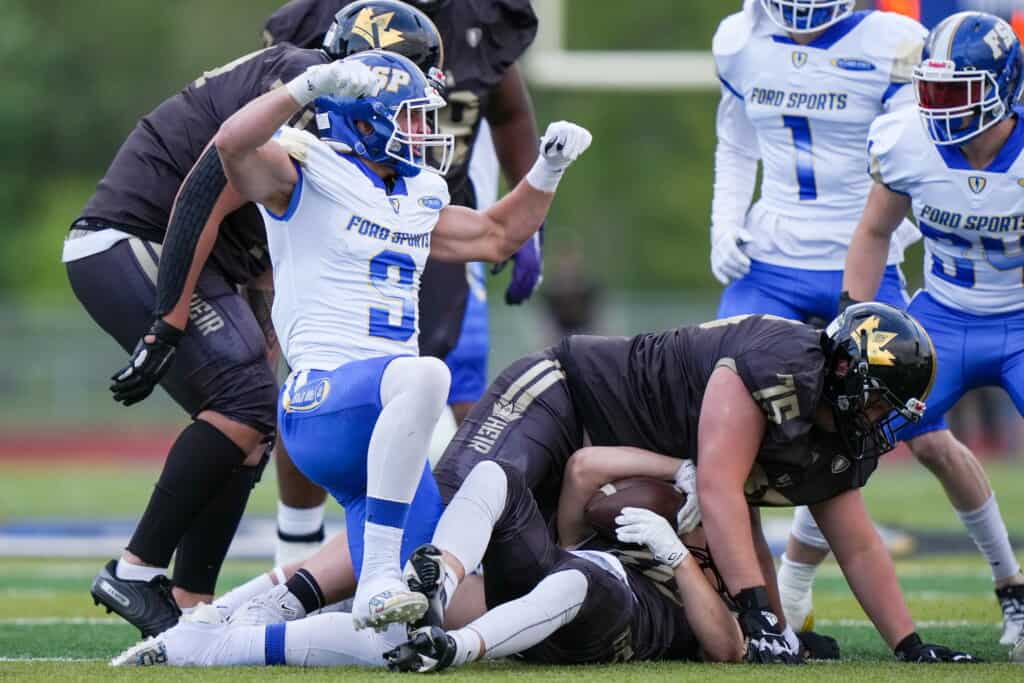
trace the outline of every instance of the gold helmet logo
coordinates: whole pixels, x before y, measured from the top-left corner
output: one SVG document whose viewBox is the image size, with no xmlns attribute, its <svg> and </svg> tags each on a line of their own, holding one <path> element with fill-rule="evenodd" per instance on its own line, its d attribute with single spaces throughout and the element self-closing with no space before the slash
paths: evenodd
<svg viewBox="0 0 1024 683">
<path fill-rule="evenodd" d="M 896 337 L 898 333 L 881 331 L 877 329 L 880 323 L 878 315 L 873 315 L 862 322 L 851 334 L 855 344 L 860 348 L 862 335 L 867 337 L 867 359 L 869 364 L 873 365 L 894 366 L 895 356 L 889 351 L 885 350 L 885 346 Z"/>
<path fill-rule="evenodd" d="M 374 16 L 373 7 L 366 7 L 358 13 L 352 32 L 363 39 L 374 49 L 386 49 L 390 46 L 403 41 L 403 34 L 400 30 L 389 29 L 388 27 L 394 16 L 394 12 L 385 12 Z"/>
</svg>

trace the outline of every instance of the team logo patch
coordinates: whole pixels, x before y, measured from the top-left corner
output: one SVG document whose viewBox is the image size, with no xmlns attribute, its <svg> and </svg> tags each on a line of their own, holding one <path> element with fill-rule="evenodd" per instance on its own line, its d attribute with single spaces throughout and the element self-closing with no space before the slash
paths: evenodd
<svg viewBox="0 0 1024 683">
<path fill-rule="evenodd" d="M 398 198 L 393 197 L 389 197 L 389 201 L 395 213 L 398 214 L 400 211 L 400 203 Z"/>
<path fill-rule="evenodd" d="M 479 27 L 473 27 L 466 30 L 466 40 L 471 48 L 475 48 L 480 44 L 482 37 L 482 29 Z"/>
<path fill-rule="evenodd" d="M 285 410 L 289 412 L 304 412 L 311 411 L 322 405 L 330 393 L 330 383 L 326 377 L 315 382 L 292 390 L 291 395 L 286 401 Z"/>
<path fill-rule="evenodd" d="M 839 58 L 832 60 L 831 64 L 836 67 L 841 69 L 853 71 L 872 71 L 876 69 L 876 65 L 866 60 L 856 59 Z"/>
<path fill-rule="evenodd" d="M 794 51 L 791 56 L 794 67 L 798 68 L 802 68 L 806 63 L 809 55 L 805 52 L 799 51 Z"/>
<path fill-rule="evenodd" d="M 394 16 L 394 12 L 386 12 L 375 15 L 373 7 L 368 7 L 360 11 L 356 19 L 352 32 L 367 42 L 372 49 L 385 49 L 392 45 L 402 42 L 404 38 L 402 31 L 388 28 Z"/>
<path fill-rule="evenodd" d="M 438 211 L 442 209 L 445 203 L 440 198 L 433 196 L 426 196 L 419 199 L 418 203 L 423 207 L 431 210 Z"/>
<path fill-rule="evenodd" d="M 1024 187 L 1024 178 L 1022 178 L 1018 180 L 1018 185 L 1022 187 Z"/>
<path fill-rule="evenodd" d="M 842 455 L 836 455 L 831 464 L 831 470 L 832 474 L 837 475 L 849 469 L 850 465 L 850 461 Z"/>
<path fill-rule="evenodd" d="M 861 336 L 866 337 L 867 346 L 866 353 L 869 365 L 894 366 L 895 356 L 884 348 L 897 336 L 897 333 L 877 330 L 881 321 L 877 315 L 872 315 L 859 325 L 850 335 L 859 349 L 861 345 Z"/>
<path fill-rule="evenodd" d="M 987 184 L 987 178 L 980 176 L 969 176 L 967 181 L 972 192 L 979 194 L 984 190 Z"/>
</svg>

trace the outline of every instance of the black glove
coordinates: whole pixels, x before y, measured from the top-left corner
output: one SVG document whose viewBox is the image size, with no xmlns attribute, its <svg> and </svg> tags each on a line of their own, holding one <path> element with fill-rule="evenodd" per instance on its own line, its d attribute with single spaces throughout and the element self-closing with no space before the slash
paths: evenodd
<svg viewBox="0 0 1024 683">
<path fill-rule="evenodd" d="M 895 656 L 900 661 L 918 663 L 936 663 L 943 662 L 966 663 L 977 663 L 983 661 L 967 653 L 956 651 L 944 646 L 924 643 L 915 631 L 903 639 L 895 648 Z"/>
<path fill-rule="evenodd" d="M 110 389 L 113 393 L 114 400 L 128 406 L 143 400 L 150 395 L 170 366 L 177 345 L 184 333 L 161 319 L 157 319 L 146 334 L 137 343 L 128 365 L 120 370 L 111 377 Z M 146 341 L 152 335 L 153 341 Z"/>
<path fill-rule="evenodd" d="M 457 647 L 453 638 L 440 628 L 435 626 L 428 626 L 410 632 L 410 639 L 383 654 L 389 670 L 395 672 L 411 672 L 424 673 L 441 670 L 449 666 L 455 658 Z"/>
<path fill-rule="evenodd" d="M 837 640 L 832 637 L 811 631 L 804 631 L 796 634 L 800 642 L 802 651 L 801 654 L 805 659 L 812 660 L 840 660 L 840 649 Z"/>
<path fill-rule="evenodd" d="M 799 652 L 791 648 L 786 639 L 777 617 L 770 609 L 767 590 L 762 586 L 741 590 L 733 598 L 739 611 L 738 620 L 743 633 L 747 640 L 747 649 L 745 658 L 746 662 L 772 664 L 776 663 L 789 664 L 802 664 L 804 660 Z"/>
<path fill-rule="evenodd" d="M 840 294 L 837 312 L 837 316 L 845 312 L 846 309 L 851 306 L 862 302 L 852 298 L 847 290 L 843 290 Z"/>
</svg>

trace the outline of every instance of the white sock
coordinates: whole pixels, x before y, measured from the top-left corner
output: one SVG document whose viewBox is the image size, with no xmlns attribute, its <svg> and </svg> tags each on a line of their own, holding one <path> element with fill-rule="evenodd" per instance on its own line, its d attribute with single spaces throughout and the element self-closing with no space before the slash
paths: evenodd
<svg viewBox="0 0 1024 683">
<path fill-rule="evenodd" d="M 391 361 L 383 373 L 380 389 L 380 397 L 383 407 L 372 432 L 367 457 L 367 481 L 366 522 L 364 538 L 363 576 L 389 568 L 400 572 L 399 561 L 401 537 L 408 509 L 424 473 L 430 437 L 445 407 L 450 383 L 450 373 L 443 361 L 430 357 L 401 357 Z M 377 543 L 383 538 L 392 538 L 377 532 L 385 526 L 397 531 L 398 543 L 378 548 Z"/>
<path fill-rule="evenodd" d="M 454 632 L 470 643 L 470 631 L 483 641 L 487 649 L 484 658 L 491 659 L 505 657 L 521 652 L 539 643 L 559 629 L 572 621 L 579 612 L 587 593 L 588 581 L 581 571 L 571 569 L 557 572 L 545 578 L 531 591 L 521 598 L 503 604 L 487 612 L 464 628 Z"/>
<path fill-rule="evenodd" d="M 479 658 L 482 644 L 482 640 L 479 634 L 471 628 L 465 627 L 448 633 L 456 643 L 456 653 L 451 665 L 457 666 L 477 660 Z"/>
<path fill-rule="evenodd" d="M 355 630 L 351 613 L 331 613 L 316 615 L 283 624 L 264 627 L 242 627 L 239 631 L 255 631 L 255 634 L 245 633 L 235 638 L 230 662 L 218 662 L 223 664 L 244 665 L 281 664 L 312 667 L 355 665 L 381 668 L 384 664 L 383 653 L 408 640 L 406 624 L 393 624 L 380 634 L 371 629 Z"/>
<path fill-rule="evenodd" d="M 271 577 L 272 573 L 278 578 L 277 583 L 285 583 L 284 574 L 280 568 L 274 568 L 271 573 L 262 574 L 236 587 L 215 600 L 213 604 L 224 613 L 230 615 L 239 607 L 254 597 L 268 591 L 276 585 Z"/>
<path fill-rule="evenodd" d="M 804 595 L 811 591 L 818 566 L 813 564 L 799 563 L 791 560 L 783 553 L 778 574 L 778 581 L 780 586 L 784 585 L 794 593 L 800 595 Z"/>
<path fill-rule="evenodd" d="M 797 506 L 794 511 L 794 515 L 791 527 L 791 535 L 803 544 L 822 550 L 829 550 L 829 544 L 818 527 L 816 522 L 807 506 Z"/>
<path fill-rule="evenodd" d="M 288 506 L 279 501 L 277 507 L 277 527 L 280 532 L 294 536 L 302 536 L 314 534 L 320 530 L 323 525 L 326 502 L 311 508 L 297 508 Z"/>
<path fill-rule="evenodd" d="M 403 534 L 404 529 L 381 525 L 366 521 L 364 531 L 364 552 L 361 575 L 361 579 L 384 573 L 399 573 L 398 560 L 400 553 Z"/>
<path fill-rule="evenodd" d="M 505 508 L 508 482 L 505 473 L 498 464 L 492 461 L 484 461 L 475 465 L 441 516 L 432 539 L 434 545 L 454 556 L 462 565 L 466 573 L 472 572 L 480 563 L 488 545 L 494 526 Z M 455 591 L 450 589 L 449 596 Z"/>
<path fill-rule="evenodd" d="M 956 511 L 975 544 L 990 564 L 994 580 L 998 581 L 1014 576 L 1021 571 L 1010 543 L 1007 530 L 1003 520 L 994 493 L 981 507 L 971 511 Z"/>
<path fill-rule="evenodd" d="M 133 564 L 127 562 L 123 559 L 118 559 L 115 573 L 117 578 L 125 580 L 140 581 L 147 582 L 158 576 L 167 574 L 167 568 L 151 567 Z"/>
</svg>

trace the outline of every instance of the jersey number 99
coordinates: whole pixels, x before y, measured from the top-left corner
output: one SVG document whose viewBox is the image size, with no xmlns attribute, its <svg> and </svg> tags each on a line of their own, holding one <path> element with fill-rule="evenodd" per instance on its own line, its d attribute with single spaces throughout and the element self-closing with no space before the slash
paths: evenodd
<svg viewBox="0 0 1024 683">
<path fill-rule="evenodd" d="M 385 249 L 369 261 L 369 275 L 371 284 L 375 287 L 382 297 L 393 304 L 387 308 L 369 307 L 369 335 L 404 342 L 412 337 L 416 329 L 416 303 L 414 299 L 413 287 L 416 264 L 410 255 Z M 392 324 L 392 312 L 397 305 L 400 324 Z M 393 267 L 397 272 L 397 282 L 392 277 Z"/>
</svg>

